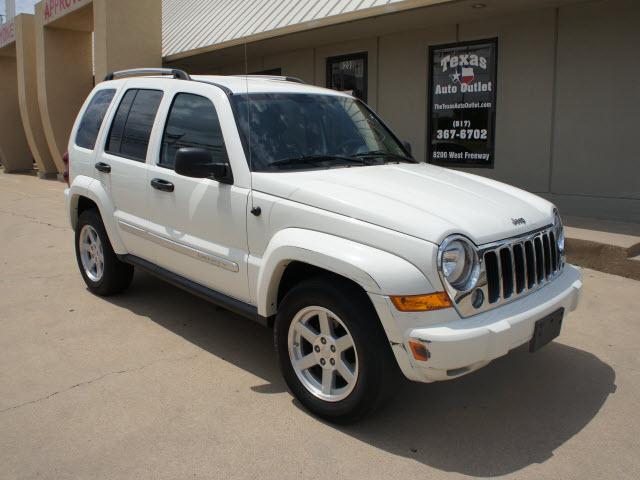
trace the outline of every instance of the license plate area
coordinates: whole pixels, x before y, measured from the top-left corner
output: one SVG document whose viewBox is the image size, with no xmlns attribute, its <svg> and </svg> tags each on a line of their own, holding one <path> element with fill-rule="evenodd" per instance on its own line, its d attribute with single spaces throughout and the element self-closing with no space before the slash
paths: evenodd
<svg viewBox="0 0 640 480">
<path fill-rule="evenodd" d="M 533 336 L 529 344 L 529 351 L 532 353 L 537 351 L 557 337 L 559 336 L 561 329 L 564 313 L 564 307 L 547 316 L 537 321 L 536 320 Z"/>
</svg>

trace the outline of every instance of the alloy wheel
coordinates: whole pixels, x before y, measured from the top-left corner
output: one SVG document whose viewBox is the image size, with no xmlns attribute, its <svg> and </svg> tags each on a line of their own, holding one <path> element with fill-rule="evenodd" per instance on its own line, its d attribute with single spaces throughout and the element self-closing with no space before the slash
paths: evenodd
<svg viewBox="0 0 640 480">
<path fill-rule="evenodd" d="M 104 253 L 102 244 L 97 232 L 91 225 L 84 225 L 79 236 L 79 245 L 81 261 L 86 275 L 92 282 L 99 282 L 102 278 L 104 271 Z"/>
<path fill-rule="evenodd" d="M 290 360 L 297 377 L 307 390 L 318 398 L 331 402 L 336 402 L 344 399 L 350 394 L 357 382 L 359 370 L 357 353 L 355 343 L 345 323 L 335 314 L 326 308 L 318 306 L 309 306 L 299 311 L 294 317 L 290 325 L 288 335 L 288 348 Z"/>
</svg>

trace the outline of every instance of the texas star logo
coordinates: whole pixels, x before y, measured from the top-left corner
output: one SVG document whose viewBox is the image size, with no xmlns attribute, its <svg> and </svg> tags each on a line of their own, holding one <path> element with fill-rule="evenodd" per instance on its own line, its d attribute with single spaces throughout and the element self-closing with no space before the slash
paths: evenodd
<svg viewBox="0 0 640 480">
<path fill-rule="evenodd" d="M 474 81 L 475 76 L 473 68 L 467 67 L 460 67 L 452 74 L 449 75 L 454 83 L 469 85 Z"/>
<path fill-rule="evenodd" d="M 451 81 L 451 84 L 444 84 L 436 83 L 434 92 L 436 95 L 441 94 L 449 94 L 477 92 L 492 92 L 493 88 L 491 81 L 481 81 L 483 73 L 484 75 L 488 67 L 488 62 L 485 57 L 474 54 L 461 54 L 457 55 L 447 55 L 439 61 L 443 73 L 447 73 Z"/>
<path fill-rule="evenodd" d="M 487 62 L 486 58 L 475 54 L 462 54 L 458 55 L 446 55 L 440 62 L 443 72 L 446 72 L 449 68 L 454 71 L 449 75 L 454 83 L 469 85 L 474 81 L 475 77 L 474 67 L 478 67 L 483 70 L 487 70 Z"/>
</svg>

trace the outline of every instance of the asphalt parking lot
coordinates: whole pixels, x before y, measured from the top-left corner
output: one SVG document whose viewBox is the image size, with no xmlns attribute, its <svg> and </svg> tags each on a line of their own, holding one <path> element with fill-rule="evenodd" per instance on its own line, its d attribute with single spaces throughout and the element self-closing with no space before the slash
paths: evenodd
<svg viewBox="0 0 640 480">
<path fill-rule="evenodd" d="M 88 293 L 74 263 L 72 233 L 65 215 L 61 183 L 0 172 L 0 478 L 107 478 L 111 479 L 270 478 L 454 478 L 470 476 L 534 479 L 640 478 L 640 282 L 585 269 L 583 304 L 566 322 L 561 337 L 533 356 L 522 348 L 465 378 L 443 384 L 406 384 L 387 408 L 359 424 L 340 428 L 310 417 L 289 395 L 279 373 L 272 348 L 271 331 L 222 310 L 147 275 L 137 274 L 131 289 L 124 295 L 103 300 Z"/>
</svg>

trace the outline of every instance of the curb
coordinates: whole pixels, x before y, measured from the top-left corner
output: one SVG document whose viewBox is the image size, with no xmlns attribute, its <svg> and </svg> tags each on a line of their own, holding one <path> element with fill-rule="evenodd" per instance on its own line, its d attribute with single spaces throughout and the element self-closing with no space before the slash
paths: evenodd
<svg viewBox="0 0 640 480">
<path fill-rule="evenodd" d="M 628 248 L 586 240 L 573 238 L 567 238 L 566 243 L 567 261 L 573 264 L 603 272 L 617 275 L 636 280 L 640 280 L 640 261 L 636 258 L 640 253 L 640 242 Z"/>
</svg>

